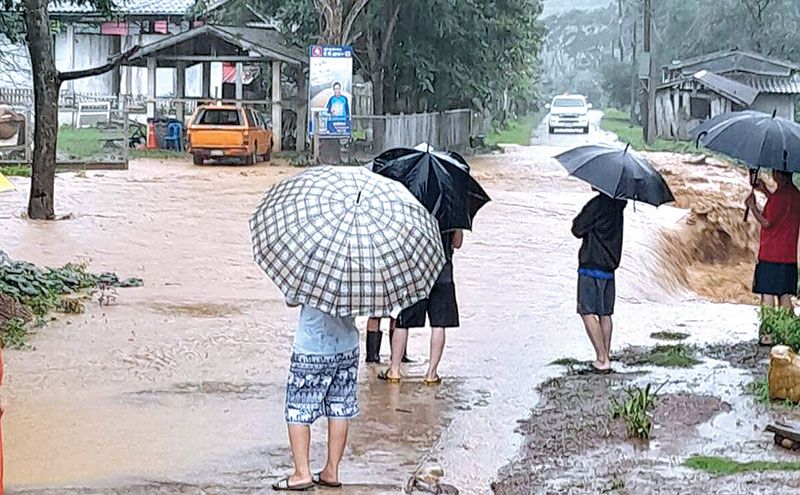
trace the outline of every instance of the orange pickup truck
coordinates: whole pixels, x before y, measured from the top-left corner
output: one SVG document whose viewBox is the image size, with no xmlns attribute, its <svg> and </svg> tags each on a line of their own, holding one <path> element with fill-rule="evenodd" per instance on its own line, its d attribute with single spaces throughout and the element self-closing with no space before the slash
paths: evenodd
<svg viewBox="0 0 800 495">
<path fill-rule="evenodd" d="M 247 107 L 238 108 L 233 105 L 200 105 L 191 118 L 187 131 L 189 151 L 193 156 L 194 165 L 202 165 L 206 159 L 222 159 L 231 157 L 240 159 L 246 164 L 255 164 L 262 160 L 269 161 L 273 146 L 272 133 L 257 111 Z"/>
</svg>

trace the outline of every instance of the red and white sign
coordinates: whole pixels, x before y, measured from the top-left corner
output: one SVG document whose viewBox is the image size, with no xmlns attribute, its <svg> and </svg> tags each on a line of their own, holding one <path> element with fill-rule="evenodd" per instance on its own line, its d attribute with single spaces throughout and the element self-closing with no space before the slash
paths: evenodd
<svg viewBox="0 0 800 495">
<path fill-rule="evenodd" d="M 123 36 L 127 36 L 129 28 L 127 22 L 121 21 L 113 21 L 109 22 L 103 22 L 101 25 L 101 34 L 104 35 Z"/>
</svg>

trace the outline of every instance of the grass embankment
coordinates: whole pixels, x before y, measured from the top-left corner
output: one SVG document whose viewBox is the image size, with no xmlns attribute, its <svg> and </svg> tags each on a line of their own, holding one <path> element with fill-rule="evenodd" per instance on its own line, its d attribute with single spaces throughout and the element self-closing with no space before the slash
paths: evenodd
<svg viewBox="0 0 800 495">
<path fill-rule="evenodd" d="M 651 144 L 645 144 L 642 133 L 642 127 L 637 125 L 631 125 L 628 112 L 614 108 L 606 108 L 600 123 L 600 127 L 604 130 L 616 134 L 622 142 L 629 143 L 633 149 L 641 151 L 655 151 L 676 152 L 681 153 L 690 152 L 696 148 L 693 143 L 685 141 L 675 141 L 658 138 Z"/>
<path fill-rule="evenodd" d="M 5 176 L 31 177 L 31 167 L 27 165 L 7 165 L 5 166 L 0 166 L 0 172 Z"/>
<path fill-rule="evenodd" d="M 490 147 L 495 147 L 499 144 L 514 144 L 524 146 L 529 146 L 534 131 L 541 121 L 541 114 L 531 114 L 508 122 L 504 128 L 500 129 L 494 129 L 486 136 L 486 145 Z"/>
<path fill-rule="evenodd" d="M 762 461 L 740 462 L 725 457 L 711 456 L 692 456 L 684 462 L 685 466 L 691 468 L 704 471 L 718 475 L 730 475 L 749 472 L 782 471 L 800 471 L 800 461 L 782 462 Z"/>
</svg>

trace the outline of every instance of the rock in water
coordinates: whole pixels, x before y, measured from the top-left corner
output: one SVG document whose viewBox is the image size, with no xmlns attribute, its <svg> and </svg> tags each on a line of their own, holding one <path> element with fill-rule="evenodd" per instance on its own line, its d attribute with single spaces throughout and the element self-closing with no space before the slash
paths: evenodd
<svg viewBox="0 0 800 495">
<path fill-rule="evenodd" d="M 782 345 L 777 345 L 772 348 L 770 353 L 769 386 L 770 399 L 787 400 L 794 402 L 800 402 L 800 358 L 790 347 Z"/>
</svg>

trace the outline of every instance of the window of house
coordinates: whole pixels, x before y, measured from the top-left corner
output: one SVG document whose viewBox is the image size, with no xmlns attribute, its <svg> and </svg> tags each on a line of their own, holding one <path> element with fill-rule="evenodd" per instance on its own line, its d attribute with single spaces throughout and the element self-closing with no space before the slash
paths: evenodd
<svg viewBox="0 0 800 495">
<path fill-rule="evenodd" d="M 741 105 L 734 103 L 732 103 L 731 107 L 731 111 L 734 112 L 739 112 L 745 110 L 745 107 Z"/>
<path fill-rule="evenodd" d="M 706 98 L 698 97 L 690 97 L 690 114 L 692 118 L 704 120 L 710 118 L 711 114 L 711 100 Z"/>
</svg>

